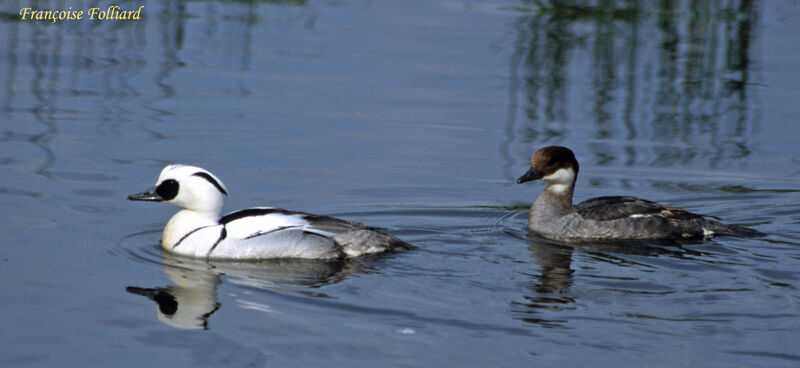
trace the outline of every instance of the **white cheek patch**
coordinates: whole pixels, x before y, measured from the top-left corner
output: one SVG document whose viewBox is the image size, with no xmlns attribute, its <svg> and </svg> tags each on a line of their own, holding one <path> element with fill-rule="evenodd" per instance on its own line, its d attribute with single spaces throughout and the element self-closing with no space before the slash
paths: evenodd
<svg viewBox="0 0 800 368">
<path fill-rule="evenodd" d="M 575 177 L 574 169 L 568 168 L 562 168 L 549 175 L 543 177 L 543 180 L 550 182 L 554 184 L 558 183 L 562 183 L 571 184 Z"/>
<path fill-rule="evenodd" d="M 542 180 L 550 184 L 550 189 L 556 192 L 560 193 L 566 191 L 573 184 L 575 177 L 575 172 L 570 168 L 562 168 L 549 175 L 543 177 Z"/>
</svg>

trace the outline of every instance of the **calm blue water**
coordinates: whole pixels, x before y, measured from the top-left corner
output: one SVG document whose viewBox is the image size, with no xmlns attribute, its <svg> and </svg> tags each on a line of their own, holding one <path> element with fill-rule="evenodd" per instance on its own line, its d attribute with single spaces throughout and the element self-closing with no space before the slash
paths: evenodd
<svg viewBox="0 0 800 368">
<path fill-rule="evenodd" d="M 119 3 L 123 10 L 145 5 L 142 21 L 65 21 L 54 24 L 18 20 L 18 11 L 29 3 L 11 0 L 0 5 L 0 327 L 1 367 L 285 366 L 799 366 L 800 360 L 800 110 L 796 90 L 800 82 L 800 6 L 791 1 L 564 2 L 500 1 L 447 1 L 144 1 Z M 158 244 L 162 227 L 176 209 L 165 205 L 125 201 L 126 195 L 151 187 L 164 163 L 198 164 L 217 174 L 229 188 L 228 211 L 259 204 L 334 215 L 380 227 L 419 247 L 411 252 L 345 263 L 265 262 L 254 264 L 209 264 L 162 255 Z M 604 195 L 633 194 L 757 228 L 769 236 L 758 239 L 722 238 L 696 245 L 619 247 L 554 245 L 526 238 L 527 207 L 543 187 L 541 183 L 514 185 L 536 148 L 552 144 L 570 145 L 582 163 L 575 200 Z M 77 0 L 72 8 L 107 7 L 110 3 Z M 64 2 L 40 1 L 39 9 L 62 9 Z"/>
</svg>

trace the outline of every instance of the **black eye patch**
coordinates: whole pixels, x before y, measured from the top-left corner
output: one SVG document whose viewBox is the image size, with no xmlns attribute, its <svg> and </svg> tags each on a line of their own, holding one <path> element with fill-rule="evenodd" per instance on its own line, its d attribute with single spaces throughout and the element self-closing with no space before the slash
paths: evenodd
<svg viewBox="0 0 800 368">
<path fill-rule="evenodd" d="M 179 185 L 177 181 L 173 179 L 167 179 L 157 186 L 156 192 L 163 200 L 168 201 L 173 199 L 177 196 L 179 189 Z"/>
<path fill-rule="evenodd" d="M 556 162 L 556 158 L 550 158 L 548 162 L 547 161 L 546 166 L 551 166 Z"/>
<path fill-rule="evenodd" d="M 178 307 L 178 303 L 172 295 L 168 293 L 159 291 L 154 295 L 152 299 L 157 303 L 161 312 L 165 315 L 170 316 L 174 315 L 177 311 Z"/>
</svg>

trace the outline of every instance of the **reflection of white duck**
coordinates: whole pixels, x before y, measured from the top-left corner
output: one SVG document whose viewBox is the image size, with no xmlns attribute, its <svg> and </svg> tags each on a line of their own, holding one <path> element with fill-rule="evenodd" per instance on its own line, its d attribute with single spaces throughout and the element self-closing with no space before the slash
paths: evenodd
<svg viewBox="0 0 800 368">
<path fill-rule="evenodd" d="M 217 300 L 216 287 L 220 282 L 219 276 L 207 270 L 192 270 L 166 266 L 163 270 L 175 285 L 162 288 L 151 288 L 127 287 L 126 290 L 131 293 L 148 297 L 158 305 L 158 319 L 163 323 L 170 326 L 183 329 L 207 329 L 207 318 L 219 309 L 220 305 Z"/>
<path fill-rule="evenodd" d="M 347 257 L 355 257 L 387 251 L 411 249 L 411 245 L 372 227 L 331 217 L 267 207 L 258 207 L 230 213 L 220 218 L 220 213 L 227 191 L 222 182 L 208 171 L 198 167 L 182 165 L 169 165 L 163 169 L 154 188 L 146 192 L 130 195 L 129 200 L 164 202 L 184 208 L 169 220 L 163 232 L 162 247 L 172 253 L 199 258 L 247 260 L 277 258 L 333 259 Z"/>
<path fill-rule="evenodd" d="M 755 230 L 735 225 L 727 225 L 677 207 L 668 206 L 635 197 L 625 196 L 596 197 L 573 206 L 572 198 L 579 167 L 578 162 L 570 149 L 560 146 L 550 146 L 537 150 L 531 159 L 531 167 L 516 183 L 520 183 L 540 179 L 546 183 L 546 187 L 531 206 L 529 214 L 529 227 L 532 232 L 542 237 L 565 241 L 677 241 L 685 239 L 700 239 L 714 235 L 749 236 L 758 236 L 763 234 Z"/>
<path fill-rule="evenodd" d="M 242 262 L 217 262 L 209 263 L 203 260 L 179 258 L 164 251 L 164 272 L 173 284 L 167 287 L 145 288 L 130 286 L 125 289 L 130 293 L 147 297 L 156 303 L 158 319 L 164 324 L 181 329 L 208 329 L 208 318 L 222 306 L 217 299 L 216 287 L 221 283 L 220 276 L 225 275 L 226 281 L 249 288 L 276 289 L 291 291 L 287 286 L 301 286 L 306 294 L 308 289 L 339 282 L 350 273 L 359 271 L 362 265 L 359 261 L 345 260 L 338 262 L 298 259 L 277 259 Z M 241 308 L 269 310 L 269 307 L 250 300 L 237 298 Z"/>
</svg>

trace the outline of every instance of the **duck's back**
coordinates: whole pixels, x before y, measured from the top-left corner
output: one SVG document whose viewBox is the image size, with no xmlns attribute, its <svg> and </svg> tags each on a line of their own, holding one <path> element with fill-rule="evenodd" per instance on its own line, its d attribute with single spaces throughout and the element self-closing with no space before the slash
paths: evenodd
<svg viewBox="0 0 800 368">
<path fill-rule="evenodd" d="M 210 253 L 212 258 L 299 258 L 332 259 L 347 256 L 358 256 L 392 250 L 411 249 L 410 245 L 379 230 L 359 223 L 347 221 L 332 217 L 276 208 L 253 208 L 228 214 L 219 220 L 228 236 Z"/>
<path fill-rule="evenodd" d="M 386 251 L 408 250 L 412 248 L 411 245 L 384 232 L 380 229 L 373 227 L 366 226 L 360 223 L 347 221 L 328 216 L 308 214 L 303 214 L 305 220 L 309 222 L 309 230 L 317 232 L 321 234 L 328 234 L 335 242 L 341 246 L 343 252 L 348 256 L 355 257 L 368 254 L 380 253 Z"/>
<path fill-rule="evenodd" d="M 663 240 L 672 241 L 690 238 L 700 238 L 716 235 L 752 236 L 759 234 L 753 230 L 733 225 L 726 225 L 703 216 L 677 207 L 663 205 L 658 203 L 631 196 L 609 196 L 595 198 L 582 202 L 575 206 L 577 213 L 582 219 L 583 234 L 591 234 L 598 239 L 641 240 Z"/>
</svg>

